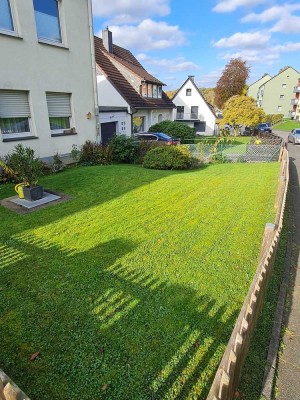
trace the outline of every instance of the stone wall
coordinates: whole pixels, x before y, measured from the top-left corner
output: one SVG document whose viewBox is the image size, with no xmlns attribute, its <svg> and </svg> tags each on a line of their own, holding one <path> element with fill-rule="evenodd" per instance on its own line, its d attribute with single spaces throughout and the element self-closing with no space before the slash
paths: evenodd
<svg viewBox="0 0 300 400">
<path fill-rule="evenodd" d="M 17 385 L 15 385 L 9 377 L 0 369 L 0 400 L 30 400 L 28 396 L 27 396 L 19 389 Z"/>
</svg>

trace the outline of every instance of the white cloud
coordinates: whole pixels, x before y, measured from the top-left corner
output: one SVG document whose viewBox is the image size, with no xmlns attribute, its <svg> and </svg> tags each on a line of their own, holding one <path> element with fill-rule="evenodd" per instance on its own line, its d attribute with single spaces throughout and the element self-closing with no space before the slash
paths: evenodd
<svg viewBox="0 0 300 400">
<path fill-rule="evenodd" d="M 227 60 L 229 60 L 233 58 L 241 58 L 246 61 L 250 63 L 255 63 L 259 64 L 270 65 L 274 63 L 274 61 L 278 60 L 280 56 L 279 52 L 275 51 L 266 53 L 265 51 L 249 50 L 250 51 L 244 50 L 246 51 L 242 51 L 234 53 L 228 53 L 224 54 L 221 58 Z"/>
<path fill-rule="evenodd" d="M 136 23 L 146 18 L 154 16 L 167 16 L 170 12 L 170 8 L 169 4 L 170 0 L 153 0 L 146 2 L 139 0 L 112 0 L 108 1 L 98 0 L 93 0 L 93 14 L 98 17 L 106 18 L 108 19 L 107 23 L 118 24 L 123 24 Z"/>
<path fill-rule="evenodd" d="M 300 21 L 300 17 L 296 16 L 291 16 L 291 15 L 280 19 L 273 27 L 270 31 L 273 32 L 281 32 L 287 34 L 299 34 Z"/>
<path fill-rule="evenodd" d="M 218 12 L 231 12 L 241 7 L 253 7 L 260 4 L 264 3 L 268 0 L 220 0 L 222 1 L 218 1 L 216 5 L 213 9 L 213 11 Z"/>
<path fill-rule="evenodd" d="M 219 79 L 223 71 L 223 68 L 218 68 L 220 69 L 213 70 L 210 72 L 206 74 L 201 75 L 201 76 L 198 80 L 197 78 L 197 83 L 196 83 L 198 87 L 215 87 L 217 82 Z"/>
<path fill-rule="evenodd" d="M 257 22 L 264 23 L 276 20 L 279 20 L 286 17 L 290 17 L 291 12 L 295 11 L 300 9 L 300 4 L 285 4 L 281 6 L 274 6 L 267 9 L 261 13 L 251 13 L 247 15 L 241 19 L 241 22 Z"/>
<path fill-rule="evenodd" d="M 222 38 L 216 42 L 212 43 L 214 47 L 223 48 L 254 48 L 252 49 L 261 48 L 265 48 L 268 43 L 270 39 L 270 34 L 262 32 L 246 33 L 237 32 L 231 36 L 226 38 Z"/>
<path fill-rule="evenodd" d="M 180 57 L 173 59 L 165 59 L 167 58 L 158 59 L 150 57 L 143 53 L 137 55 L 137 59 L 142 63 L 145 63 L 151 66 L 158 67 L 165 70 L 170 73 L 184 72 L 191 71 L 199 69 L 199 66 L 198 66 L 194 63 L 190 61 L 185 60 L 185 58 L 181 57 Z"/>
<path fill-rule="evenodd" d="M 113 42 L 131 50 L 146 51 L 164 49 L 182 45 L 186 43 L 186 38 L 185 33 L 180 30 L 178 26 L 173 26 L 169 25 L 165 22 L 157 22 L 150 19 L 146 19 L 136 26 L 132 25 L 112 26 L 109 27 L 113 34 Z M 102 32 L 98 32 L 97 35 L 101 36 Z"/>
</svg>

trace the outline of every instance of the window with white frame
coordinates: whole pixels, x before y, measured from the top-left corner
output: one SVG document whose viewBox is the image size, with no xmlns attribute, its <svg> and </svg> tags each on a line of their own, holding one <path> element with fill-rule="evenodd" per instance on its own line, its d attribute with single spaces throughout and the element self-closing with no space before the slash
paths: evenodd
<svg viewBox="0 0 300 400">
<path fill-rule="evenodd" d="M 36 24 L 37 34 L 39 40 L 49 42 L 58 43 L 62 43 L 60 24 L 59 13 L 59 0 L 33 0 Z"/>
<path fill-rule="evenodd" d="M 287 87 L 286 83 L 282 83 L 282 88 L 285 89 Z"/>
<path fill-rule="evenodd" d="M 187 88 L 186 91 L 186 96 L 191 96 L 192 92 L 192 89 L 191 88 Z"/>
<path fill-rule="evenodd" d="M 30 125 L 30 108 L 29 103 L 28 92 L 26 91 L 0 90 L 0 131 L 3 139 L 10 139 L 29 136 L 32 136 Z"/>
<path fill-rule="evenodd" d="M 277 111 L 282 111 L 282 106 L 280 104 L 277 108 Z"/>
<path fill-rule="evenodd" d="M 10 0 L 0 0 L 0 31 L 9 32 L 13 32 L 14 30 L 13 20 L 12 15 L 10 3 Z"/>
<path fill-rule="evenodd" d="M 46 96 L 48 111 L 50 127 L 52 133 L 57 134 L 66 133 L 65 130 L 70 130 L 71 124 L 71 118 L 72 114 L 71 109 L 71 95 L 68 93 L 47 92 Z"/>
<path fill-rule="evenodd" d="M 284 95 L 280 95 L 280 99 L 284 99 Z"/>
</svg>

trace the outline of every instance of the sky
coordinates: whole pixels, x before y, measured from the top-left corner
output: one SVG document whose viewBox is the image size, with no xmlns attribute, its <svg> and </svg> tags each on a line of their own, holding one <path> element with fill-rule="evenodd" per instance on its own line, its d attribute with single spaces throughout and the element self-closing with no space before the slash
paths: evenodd
<svg viewBox="0 0 300 400">
<path fill-rule="evenodd" d="M 248 85 L 261 77 L 265 73 L 275 76 L 282 67 L 289 65 L 300 71 L 300 0 L 180 0 L 93 0 L 94 30 L 97 36 L 102 37 L 102 30 L 108 26 L 112 32 L 114 43 L 131 51 L 145 68 L 153 75 L 166 84 L 165 91 L 179 88 L 189 75 L 194 75 L 196 84 L 201 87 L 214 87 L 224 68 L 231 58 L 240 57 L 247 62 L 251 69 Z"/>
</svg>

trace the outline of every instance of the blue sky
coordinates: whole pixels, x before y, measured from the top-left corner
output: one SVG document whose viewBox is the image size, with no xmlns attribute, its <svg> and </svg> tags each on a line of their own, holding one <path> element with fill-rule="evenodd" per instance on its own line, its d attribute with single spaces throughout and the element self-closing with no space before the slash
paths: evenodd
<svg viewBox="0 0 300 400">
<path fill-rule="evenodd" d="M 289 65 L 300 71 L 300 0 L 283 1 L 279 0 L 134 0 L 93 0 L 94 24 L 95 34 L 101 37 L 103 28 L 107 26 L 112 31 L 114 43 L 130 50 L 148 71 L 167 84 L 166 90 L 178 88 L 189 75 L 195 75 L 196 84 L 205 87 L 213 87 L 220 76 L 225 65 L 232 57 L 240 57 L 248 62 L 251 68 L 250 84 L 267 72 L 274 76 L 282 67 Z"/>
</svg>

